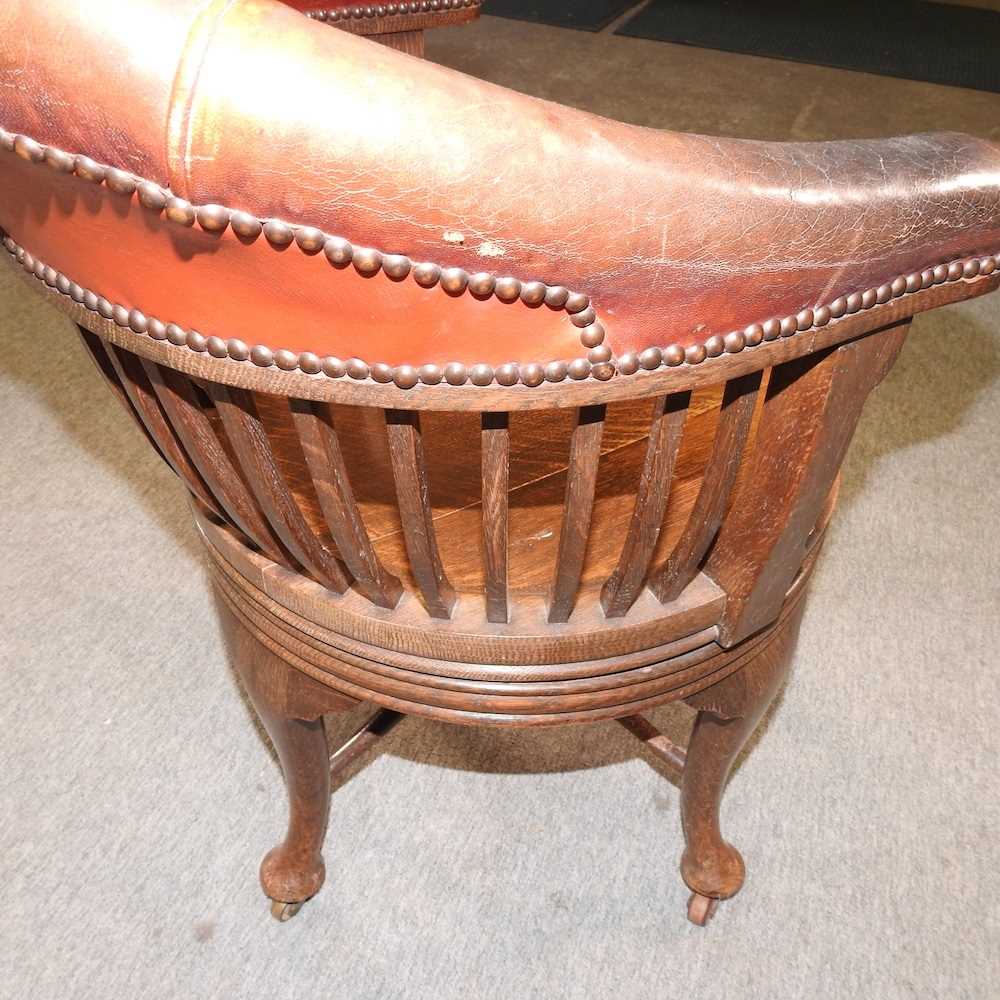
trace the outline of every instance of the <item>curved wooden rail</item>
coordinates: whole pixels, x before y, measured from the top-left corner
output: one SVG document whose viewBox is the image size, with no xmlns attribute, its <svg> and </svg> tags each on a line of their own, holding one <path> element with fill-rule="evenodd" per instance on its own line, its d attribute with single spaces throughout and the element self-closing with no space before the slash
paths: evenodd
<svg viewBox="0 0 1000 1000">
<path fill-rule="evenodd" d="M 243 536 L 211 539 L 239 563 L 253 550 L 297 579 L 299 605 L 322 608 L 334 633 L 370 647 L 360 654 L 377 661 L 377 649 L 405 652 L 470 663 L 594 662 L 668 644 L 720 621 L 720 641 L 731 646 L 776 620 L 787 588 L 807 557 L 807 543 L 865 397 L 895 356 L 907 330 L 904 326 L 728 381 L 713 395 L 677 392 L 648 403 L 578 408 L 569 428 L 563 415 L 484 412 L 474 429 L 464 420 L 422 419 L 416 411 L 370 410 L 271 396 L 213 382 L 201 382 L 84 333 L 84 340 L 113 390 L 202 507 Z M 322 588 L 306 596 L 306 576 Z M 761 554 L 746 563 L 747 546 Z"/>
</svg>

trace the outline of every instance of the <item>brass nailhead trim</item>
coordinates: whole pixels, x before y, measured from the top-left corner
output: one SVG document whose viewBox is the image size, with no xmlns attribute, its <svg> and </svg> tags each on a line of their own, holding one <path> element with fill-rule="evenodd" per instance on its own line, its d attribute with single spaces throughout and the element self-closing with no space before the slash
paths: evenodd
<svg viewBox="0 0 1000 1000">
<path fill-rule="evenodd" d="M 315 20 L 328 23 L 427 13 L 434 13 L 481 6 L 481 0 L 410 0 L 410 2 L 345 7 L 328 10 L 316 10 L 306 12 L 306 16 Z"/>
<path fill-rule="evenodd" d="M 0 147 L 30 162 L 44 164 L 60 172 L 71 173 L 126 197 L 136 195 L 143 208 L 187 229 L 196 226 L 218 236 L 230 227 L 241 242 L 251 243 L 261 236 L 278 251 L 295 243 L 305 255 L 316 255 L 322 250 L 330 265 L 339 269 L 352 268 L 366 279 L 383 272 L 393 282 L 411 279 L 426 290 L 439 284 L 445 293 L 454 297 L 469 293 L 480 299 L 494 297 L 508 305 L 519 302 L 530 309 L 546 305 L 553 310 L 566 312 L 580 332 L 581 346 L 591 350 L 604 344 L 605 330 L 586 294 L 543 283 L 484 273 L 471 275 L 462 268 L 415 262 L 406 256 L 355 245 L 342 237 L 330 235 L 315 227 L 294 225 L 279 219 L 263 219 L 216 204 L 196 206 L 158 184 L 88 158 L 41 145 L 33 138 L 0 130 Z M 428 385 L 440 383 L 435 366 L 418 370 L 404 364 L 400 369 L 355 359 L 344 368 L 349 377 L 395 383 L 404 389 L 416 384 L 411 373 L 417 370 L 417 381 Z M 518 384 L 519 368 L 514 363 L 499 366 L 500 376 L 488 365 L 450 365 L 449 384 Z M 292 352 L 260 346 L 249 353 L 252 363 L 315 374 L 312 352 L 306 352 L 305 368 L 300 358 L 292 365 Z M 194 350 L 206 351 L 202 336 L 193 330 L 186 341 L 179 341 Z M 577 358 L 573 377 L 586 377 L 593 359 Z M 341 371 L 339 363 L 320 366 L 324 374 Z M 443 0 L 429 0 L 427 10 L 443 9 Z M 241 341 L 238 350 L 227 355 L 234 360 L 244 360 Z M 452 6 L 473 6 L 470 2 L 452 0 Z M 424 9 L 422 4 L 409 4 L 415 8 Z"/>
<path fill-rule="evenodd" d="M 275 249 L 284 249 L 294 242 L 308 256 L 322 251 L 331 265 L 343 270 L 350 266 L 367 278 L 382 271 L 394 282 L 411 278 L 424 289 L 438 284 L 449 295 L 496 296 L 500 301 L 565 310 L 580 331 L 587 356 L 541 364 L 466 365 L 459 363 L 391 366 L 355 358 L 344 360 L 256 345 L 250 349 L 242 340 L 209 337 L 113 303 L 38 260 L 0 229 L 3 246 L 36 278 L 90 310 L 136 333 L 218 358 L 326 377 L 392 383 L 406 390 L 418 384 L 491 385 L 536 387 L 544 382 L 592 379 L 604 380 L 662 368 L 701 364 L 708 358 L 738 353 L 764 343 L 825 327 L 829 322 L 941 284 L 987 276 L 1000 270 L 1000 254 L 961 259 L 897 277 L 893 281 L 781 318 L 772 318 L 686 347 L 677 344 L 614 356 L 604 343 L 605 331 L 586 294 L 538 282 L 481 273 L 470 275 L 460 268 L 413 262 L 407 257 L 358 246 L 312 227 L 295 226 L 276 219 L 265 220 L 218 205 L 194 206 L 160 186 L 126 172 L 0 129 L 0 149 L 63 173 L 71 173 L 130 198 L 135 193 L 143 207 L 185 227 L 198 226 L 217 235 L 230 226 L 241 242 L 253 242 L 262 234 Z"/>
<path fill-rule="evenodd" d="M 952 283 L 1000 272 L 1000 254 L 966 259 L 898 278 L 877 288 L 836 300 L 832 307 L 823 306 L 780 321 L 775 319 L 689 346 L 650 347 L 639 353 L 629 352 L 613 360 L 610 349 L 603 344 L 587 353 L 589 357 L 554 361 L 546 365 L 506 363 L 495 368 L 482 363 L 469 366 L 459 363 L 391 366 L 352 358 L 345 361 L 332 356 L 321 358 L 309 351 L 299 353 L 257 345 L 251 348 L 241 340 L 206 336 L 113 302 L 81 286 L 28 252 L 0 229 L 0 242 L 24 269 L 46 285 L 93 312 L 139 334 L 220 359 L 332 378 L 394 384 L 404 390 L 420 384 L 461 386 L 469 382 L 482 388 L 490 385 L 535 387 L 541 384 L 592 378 L 602 381 L 664 367 L 693 366 L 724 353 L 735 354 L 767 342 L 824 326 L 837 316 L 849 315 L 903 296 L 917 293 L 934 284 Z M 930 284 L 924 284 L 923 275 L 931 274 Z M 812 322 L 806 327 L 807 314 L 812 314 Z"/>
</svg>

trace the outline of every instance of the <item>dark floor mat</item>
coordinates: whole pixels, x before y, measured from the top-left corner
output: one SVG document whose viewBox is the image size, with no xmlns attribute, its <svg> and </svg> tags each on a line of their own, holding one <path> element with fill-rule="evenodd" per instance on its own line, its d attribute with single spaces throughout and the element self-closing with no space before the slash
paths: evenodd
<svg viewBox="0 0 1000 1000">
<path fill-rule="evenodd" d="M 891 0 L 874 3 L 791 2 L 783 0 L 655 0 L 618 29 L 618 34 L 829 66 L 1000 93 L 1000 12 L 919 0 Z"/>
<path fill-rule="evenodd" d="M 482 10 L 485 14 L 548 24 L 556 26 L 592 31 L 598 31 L 636 4 L 638 0 L 485 0 Z"/>
</svg>

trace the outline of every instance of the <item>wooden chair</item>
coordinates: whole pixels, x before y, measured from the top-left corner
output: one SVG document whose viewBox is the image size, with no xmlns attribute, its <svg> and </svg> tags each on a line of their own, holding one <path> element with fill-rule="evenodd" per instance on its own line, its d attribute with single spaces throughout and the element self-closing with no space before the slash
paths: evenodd
<svg viewBox="0 0 1000 1000">
<path fill-rule="evenodd" d="M 286 838 L 264 858 L 260 881 L 282 920 L 320 889 L 331 777 L 407 714 L 467 725 L 536 727 L 616 719 L 663 760 L 679 779 L 690 918 L 700 924 L 744 883 L 744 862 L 720 832 L 719 805 L 731 764 L 786 677 L 809 581 L 836 500 L 838 472 L 866 398 L 890 369 L 916 313 L 991 291 L 1000 284 L 1000 148 L 962 135 L 807 145 L 743 143 L 635 129 L 507 92 L 330 30 L 264 0 L 218 5 L 137 0 L 135 17 L 157 19 L 155 70 L 141 82 L 120 72 L 122 51 L 141 66 L 140 32 L 118 26 L 108 3 L 81 15 L 68 0 L 23 5 L 0 50 L 4 67 L 18 66 L 19 88 L 0 89 L 0 224 L 9 258 L 28 282 L 76 323 L 86 351 L 126 411 L 186 487 L 210 563 L 234 663 L 282 761 L 291 811 Z M 365 701 L 377 708 L 370 721 L 329 760 L 322 717 Z M 672 744 L 642 713 L 680 699 L 698 711 L 688 748 Z M 43 43 L 70 37 L 92 60 Z"/>
<path fill-rule="evenodd" d="M 282 0 L 287 4 L 316 20 L 369 38 L 387 46 L 412 55 L 424 56 L 424 33 L 427 29 L 465 23 L 478 17 L 482 0 L 404 0 L 400 3 L 359 5 L 347 0 Z"/>
</svg>

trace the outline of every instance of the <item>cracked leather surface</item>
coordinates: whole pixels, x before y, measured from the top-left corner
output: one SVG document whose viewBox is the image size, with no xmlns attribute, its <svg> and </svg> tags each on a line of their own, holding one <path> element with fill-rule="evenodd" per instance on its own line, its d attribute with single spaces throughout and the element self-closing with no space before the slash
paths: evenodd
<svg viewBox="0 0 1000 1000">
<path fill-rule="evenodd" d="M 672 133 L 630 126 L 525 96 L 404 55 L 310 20 L 271 0 L 96 0 L 82 8 L 69 0 L 15 0 L 0 11 L 0 126 L 154 179 L 196 203 L 216 203 L 319 228 L 357 243 L 441 264 L 567 286 L 590 294 L 614 352 L 695 340 L 818 304 L 959 256 L 1000 251 L 1000 145 L 950 132 L 875 141 L 770 144 Z M 473 300 L 336 271 L 292 248 L 282 253 L 150 220 L 81 181 L 6 156 L 1 163 L 0 223 L 24 245 L 78 281 L 152 313 L 214 333 L 299 349 L 396 362 L 541 360 L 582 354 L 575 328 L 551 310 Z"/>
</svg>

